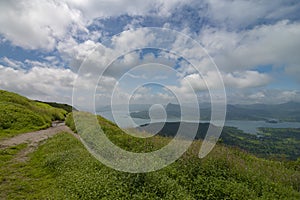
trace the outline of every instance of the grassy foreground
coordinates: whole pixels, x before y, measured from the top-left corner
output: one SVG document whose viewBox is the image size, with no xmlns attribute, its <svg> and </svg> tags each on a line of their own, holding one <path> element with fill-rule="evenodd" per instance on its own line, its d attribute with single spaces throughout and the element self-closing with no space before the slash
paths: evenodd
<svg viewBox="0 0 300 200">
<path fill-rule="evenodd" d="M 20 95 L 10 92 L 0 90 L 0 139 L 4 138 L 11 137 L 17 134 L 46 128 L 50 126 L 53 120 L 63 120 L 68 111 L 58 108 L 53 107 L 47 104 L 30 100 Z"/>
<path fill-rule="evenodd" d="M 261 159 L 235 148 L 230 148 L 219 144 L 214 149 L 204 160 L 197 157 L 202 141 L 195 141 L 186 153 L 178 160 L 164 169 L 150 173 L 138 174 L 133 174 L 117 171 L 107 167 L 94 158 L 86 149 L 80 141 L 70 134 L 66 133 L 61 133 L 39 145 L 37 150 L 29 154 L 29 158 L 25 163 L 20 157 L 28 147 L 24 144 L 0 150 L 0 199 L 300 199 L 300 159 L 292 162 L 283 162 Z M 67 111 L 40 102 L 36 102 L 16 94 L 0 90 L 0 138 L 11 137 L 20 133 L 41 129 L 50 126 L 52 120 L 63 120 Z M 148 152 L 156 150 L 170 142 L 171 138 L 155 136 L 148 139 L 138 139 L 126 134 L 113 123 L 103 118 L 98 116 L 99 123 L 110 140 L 123 149 L 135 152 Z M 71 113 L 66 117 L 66 123 L 76 132 Z"/>
<path fill-rule="evenodd" d="M 79 140 L 68 134 L 62 133 L 50 139 L 30 155 L 30 160 L 26 163 L 21 163 L 14 160 L 17 153 L 26 147 L 21 145 L 16 147 L 0 151 L 1 173 L 0 198 L 9 199 L 300 199 L 300 172 L 295 163 L 288 166 L 284 163 L 257 158 L 238 149 L 230 148 L 219 145 L 204 159 L 198 159 L 197 154 L 202 141 L 195 141 L 187 153 L 174 163 L 159 171 L 142 174 L 133 174 L 117 171 L 107 167 L 92 157 Z M 100 117 L 99 122 L 107 135 L 122 148 L 134 151 L 145 151 L 145 147 L 155 149 L 166 143 L 171 139 L 156 136 L 145 142 L 139 141 L 125 134 L 114 124 Z M 67 122 L 72 122 L 69 115 Z"/>
</svg>

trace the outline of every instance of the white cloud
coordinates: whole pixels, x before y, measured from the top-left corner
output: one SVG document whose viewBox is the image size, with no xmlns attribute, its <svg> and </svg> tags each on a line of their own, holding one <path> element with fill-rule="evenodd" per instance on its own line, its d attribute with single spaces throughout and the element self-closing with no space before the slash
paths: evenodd
<svg viewBox="0 0 300 200">
<path fill-rule="evenodd" d="M 6 57 L 4 57 L 0 59 L 0 62 L 9 67 L 16 69 L 20 69 L 24 68 L 24 64 L 22 62 L 14 60 L 15 59 L 10 59 Z"/>
<path fill-rule="evenodd" d="M 181 4 L 189 3 L 190 0 L 183 2 L 179 0 L 166 1 L 164 0 L 142 0 L 144 1 L 136 0 L 92 0 L 88 1 L 82 0 L 64 0 L 72 7 L 81 10 L 88 19 L 92 19 L 101 17 L 102 18 L 113 16 L 117 16 L 125 14 L 132 15 L 149 15 L 153 13 L 157 15 L 166 16 L 170 14 L 172 10 L 179 6 Z"/>
<path fill-rule="evenodd" d="M 74 38 L 67 38 L 69 39 L 59 42 L 57 48 L 60 53 L 61 57 L 67 62 L 68 62 L 71 67 L 74 71 L 77 71 L 82 63 L 90 54 L 94 52 L 96 48 L 100 44 L 93 42 L 95 41 L 87 40 L 82 43 L 80 43 L 76 42 Z"/>
<path fill-rule="evenodd" d="M 197 73 L 187 75 L 182 79 L 180 81 L 180 85 L 176 86 L 172 85 L 168 86 L 173 92 L 181 96 L 184 96 L 187 101 L 192 95 L 196 94 L 203 99 L 209 100 L 208 95 L 207 97 L 208 88 L 210 88 L 210 92 L 217 94 L 219 89 L 223 89 L 219 83 L 219 76 L 217 72 L 211 71 L 201 76 L 201 75 Z M 222 73 L 222 76 L 226 90 L 227 88 L 230 95 L 232 89 L 237 90 L 243 93 L 243 90 L 250 88 L 265 86 L 270 83 L 271 79 L 268 75 L 260 73 L 256 71 L 248 71 L 244 72 Z M 238 100 L 243 99 L 241 98 L 237 98 Z"/>
<path fill-rule="evenodd" d="M 233 29 L 248 27 L 250 25 L 256 24 L 260 20 L 267 19 L 271 20 L 286 19 L 289 17 L 298 13 L 300 7 L 300 3 L 292 0 L 283 1 L 281 0 L 272 0 L 271 4 L 269 0 L 254 0 L 250 1 L 244 0 L 207 0 L 209 7 L 209 16 L 212 21 L 215 21 L 217 25 Z"/>
<path fill-rule="evenodd" d="M 106 18 L 125 14 L 132 15 L 157 15 L 166 16 L 170 14 L 173 9 L 180 5 L 185 4 L 178 0 L 171 1 L 155 0 L 139 1 L 141 0 L 93 0 L 89 1 L 75 0 L 47 0 L 43 1 L 35 0 L 30 1 L 22 0 L 14 0 L 10 1 L 0 1 L 0 34 L 2 34 L 6 40 L 10 41 L 14 45 L 22 47 L 26 49 L 38 49 L 53 50 L 56 46 L 57 42 L 65 39 L 66 36 L 74 35 L 78 36 L 79 32 L 90 33 L 87 38 L 84 35 L 80 37 L 97 40 L 101 35 L 101 31 L 95 31 L 89 32 L 86 27 L 93 22 L 94 19 L 101 18 Z"/>
<path fill-rule="evenodd" d="M 140 29 L 123 31 L 121 34 L 113 36 L 112 39 L 112 44 L 116 52 L 117 51 L 123 52 L 132 50 L 138 48 L 144 47 L 148 45 L 149 43 L 155 39 L 155 37 L 151 32 L 151 31 L 145 28 L 146 29 Z"/>
<path fill-rule="evenodd" d="M 289 90 L 269 89 L 261 89 L 259 90 L 238 90 L 234 92 L 232 91 L 229 93 L 227 93 L 229 101 L 229 103 L 234 104 L 241 104 L 239 103 L 246 104 L 260 103 L 275 104 L 284 103 L 290 101 L 300 101 L 300 92 L 296 90 Z"/>
<path fill-rule="evenodd" d="M 253 1 L 235 0 L 236 1 L 224 0 L 223 1 L 217 0 L 208 0 L 210 8 L 210 17 L 220 23 L 221 22 L 226 23 L 232 26 L 248 25 L 252 23 L 262 16 L 265 12 L 265 7 L 261 6 L 259 6 L 257 2 Z M 251 11 L 249 10 L 251 7 Z"/>
<path fill-rule="evenodd" d="M 110 44 L 105 43 L 107 46 L 95 42 L 91 40 L 87 40 L 81 43 L 76 42 L 73 38 L 59 42 L 58 46 L 57 48 L 64 60 L 67 60 L 73 71 L 77 71 L 82 64 L 84 68 L 94 75 L 99 76 L 106 68 L 105 74 L 106 76 L 119 77 L 131 69 L 139 65 L 150 63 L 159 63 L 163 65 L 171 66 L 175 66 L 175 60 L 169 57 L 165 57 L 166 54 L 155 55 L 152 53 L 143 54 L 143 60 L 141 57 L 139 48 L 151 47 L 151 43 L 157 41 L 154 35 L 149 29 L 145 28 L 146 29 L 129 30 L 125 31 L 118 35 L 113 36 Z"/>
<path fill-rule="evenodd" d="M 272 65 L 275 67 L 279 67 L 283 66 L 286 67 L 287 71 L 292 71 L 298 68 L 298 64 L 300 63 L 300 58 L 297 53 L 300 52 L 300 24 L 296 22 L 291 22 L 284 20 L 286 21 L 281 21 L 273 25 L 268 25 L 258 26 L 250 30 L 246 30 L 239 32 L 229 32 L 225 30 L 207 29 L 202 32 L 199 37 L 205 47 L 213 58 L 220 69 L 224 71 L 231 72 L 235 70 L 244 70 L 255 69 L 260 66 L 267 65 Z"/>
<path fill-rule="evenodd" d="M 87 40 L 79 44 L 74 38 L 70 37 L 67 39 L 59 42 L 57 48 L 60 54 L 65 61 L 67 61 L 74 71 L 77 71 L 85 59 L 89 62 L 91 72 L 97 71 L 97 69 L 99 73 L 99 68 L 104 69 L 109 64 L 116 61 L 117 58 L 124 55 L 124 59 L 122 59 L 122 63 L 116 62 L 120 65 L 122 64 L 122 69 L 119 68 L 118 70 L 125 70 L 135 65 L 139 62 L 139 55 L 136 53 L 128 53 L 131 51 L 141 46 L 145 46 L 154 39 L 153 36 L 149 35 L 147 29 L 140 29 L 136 30 L 128 30 L 118 35 L 115 35 L 112 39 L 112 44 L 109 46 L 105 46 L 99 43 L 95 42 L 91 40 Z M 97 68 L 94 71 L 93 68 Z"/>
<path fill-rule="evenodd" d="M 47 99 L 70 102 L 72 85 L 77 71 L 87 56 L 91 56 L 85 63 L 86 68 L 79 76 L 81 87 L 88 88 L 97 85 L 101 91 L 98 95 L 104 97 L 109 101 L 111 89 L 117 82 L 121 75 L 138 65 L 149 63 L 158 63 L 170 66 L 176 66 L 174 61 L 180 55 L 192 63 L 182 61 L 175 81 L 166 74 L 152 73 L 148 70 L 127 74 L 133 79 L 146 79 L 151 76 L 153 80 L 164 80 L 164 83 L 175 82 L 169 88 L 188 98 L 193 91 L 190 86 L 197 91 L 207 90 L 206 84 L 213 88 L 219 88 L 218 73 L 212 72 L 214 64 L 202 48 L 188 41 L 183 35 L 175 38 L 170 34 L 154 33 L 147 29 L 133 29 L 136 25 L 143 21 L 144 17 L 149 15 L 164 19 L 180 10 L 180 6 L 187 5 L 198 9 L 198 2 L 190 0 L 184 2 L 177 0 L 172 1 L 156 0 L 93 0 L 89 1 L 79 0 L 73 0 L 15 1 L 0 1 L 0 36 L 14 45 L 29 49 L 42 49 L 48 51 L 53 51 L 66 62 L 60 64 L 60 59 L 53 56 L 47 56 L 43 58 L 45 62 L 29 60 L 22 62 L 4 56 L 0 61 L 4 66 L 0 66 L 0 88 L 18 92 L 32 98 Z M 201 31 L 199 35 L 187 25 L 181 32 L 194 36 L 208 51 L 218 65 L 226 87 L 235 89 L 239 91 L 255 88 L 255 92 L 244 94 L 237 99 L 243 100 L 248 99 L 259 101 L 265 101 L 268 95 L 273 95 L 275 100 L 282 101 L 284 94 L 289 99 L 297 98 L 298 93 L 294 91 L 280 92 L 280 96 L 268 91 L 257 91 L 257 87 L 267 86 L 272 80 L 270 72 L 261 73 L 256 69 L 263 65 L 270 65 L 274 68 L 283 67 L 286 74 L 291 75 L 300 81 L 299 77 L 300 49 L 300 23 L 287 19 L 300 8 L 300 3 L 291 4 L 287 1 L 276 0 L 271 3 L 267 0 L 254 1 L 236 0 L 204 0 L 200 3 L 203 9 L 208 2 L 208 11 L 199 9 L 199 15 L 208 18 L 209 23 L 213 22 L 213 28 L 208 23 Z M 87 30 L 87 26 L 91 24 L 96 18 L 107 19 L 125 14 L 132 15 L 142 15 L 128 23 L 121 34 L 112 36 L 110 46 L 103 46 L 97 42 L 99 38 L 105 41 L 105 30 Z M 173 51 L 179 55 L 170 54 L 162 51 L 159 56 L 149 53 L 141 60 L 140 51 L 129 52 L 136 48 L 150 47 L 159 45 L 168 50 Z M 142 102 L 146 101 L 159 102 L 159 100 L 170 101 L 173 97 L 166 93 L 158 93 L 147 95 L 141 93 L 138 99 Z M 118 88 L 118 102 L 130 98 L 124 88 Z M 113 63 L 98 84 L 98 77 L 111 61 Z M 58 69 L 67 63 L 73 70 Z M 177 26 L 170 21 L 165 23 L 165 27 L 172 27 Z M 261 20 L 270 20 L 270 24 L 259 25 Z M 203 78 L 198 75 L 196 69 L 203 73 Z M 116 59 L 122 55 L 126 55 L 121 59 Z M 191 65 L 196 63 L 195 68 Z"/>
<path fill-rule="evenodd" d="M 41 67 L 34 67 L 27 72 L 22 70 L 18 70 L 0 65 L 0 88 L 2 89 L 19 93 L 33 99 L 37 99 L 41 100 L 50 101 L 64 102 L 71 103 L 71 97 L 74 78 L 77 76 L 74 73 L 67 69 L 60 69 Z"/>
<path fill-rule="evenodd" d="M 246 71 L 244 72 L 236 72 L 230 73 L 223 75 L 223 79 L 225 84 L 225 86 L 232 88 L 251 88 L 255 87 L 264 86 L 271 82 L 271 77 L 265 74 L 262 74 L 256 71 Z"/>
<path fill-rule="evenodd" d="M 266 97 L 264 93 L 260 91 L 259 92 L 252 94 L 251 94 L 248 96 L 251 101 L 255 100 L 253 101 L 256 103 L 257 103 L 261 101 Z"/>
<path fill-rule="evenodd" d="M 67 4 L 60 1 L 52 0 L 43 1 L 35 0 L 30 1 L 20 0 L 21 1 L 14 0 L 12 1 L 0 1 L 0 33 L 14 45 L 29 49 L 36 49 L 40 48 L 48 50 L 52 50 L 55 46 L 58 39 L 62 39 L 70 31 L 75 31 L 71 28 L 85 30 L 81 18 L 80 12 L 70 8 Z"/>
<path fill-rule="evenodd" d="M 143 104 L 147 103 L 152 104 L 167 104 L 175 100 L 175 96 L 168 90 L 164 88 L 164 92 L 158 91 L 155 92 L 154 90 L 149 87 L 141 86 L 143 87 L 139 87 L 134 93 L 135 94 L 131 94 L 130 99 L 131 100 L 130 103 L 135 104 Z"/>
</svg>

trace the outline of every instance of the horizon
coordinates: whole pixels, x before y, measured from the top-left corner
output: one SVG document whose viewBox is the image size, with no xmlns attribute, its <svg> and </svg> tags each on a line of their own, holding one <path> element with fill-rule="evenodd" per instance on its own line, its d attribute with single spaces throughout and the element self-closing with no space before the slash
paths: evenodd
<svg viewBox="0 0 300 200">
<path fill-rule="evenodd" d="M 271 104 L 257 103 L 241 104 L 226 104 L 229 105 L 255 105 L 257 104 L 272 105 L 284 104 L 291 103 L 300 103 L 300 101 L 294 101 L 293 100 L 289 101 L 282 102 Z M 137 104 L 130 104 L 133 105 L 151 105 L 153 104 L 144 103 L 141 103 Z M 164 105 L 172 104 L 175 105 L 179 105 L 181 104 L 177 104 L 175 103 L 170 102 L 166 104 L 161 104 Z M 205 104 L 210 104 L 210 102 L 203 102 L 198 105 L 204 104 L 207 105 Z M 108 104 L 106 105 L 101 106 L 104 108 L 105 107 L 112 106 Z M 124 104 L 115 104 L 115 106 L 122 105 Z"/>
</svg>

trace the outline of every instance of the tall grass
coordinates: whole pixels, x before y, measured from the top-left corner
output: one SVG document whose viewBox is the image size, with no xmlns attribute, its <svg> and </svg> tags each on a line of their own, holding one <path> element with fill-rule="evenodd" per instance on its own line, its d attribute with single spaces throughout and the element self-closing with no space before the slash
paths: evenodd
<svg viewBox="0 0 300 200">
<path fill-rule="evenodd" d="M 36 102 L 28 99 L 17 94 L 1 90 L 0 91 L 0 139 L 2 138 L 11 137 L 17 134 L 32 131 L 46 128 L 50 126 L 53 120 L 64 120 L 65 116 L 67 112 L 65 110 L 52 107 L 49 105 L 40 102 Z"/>
</svg>

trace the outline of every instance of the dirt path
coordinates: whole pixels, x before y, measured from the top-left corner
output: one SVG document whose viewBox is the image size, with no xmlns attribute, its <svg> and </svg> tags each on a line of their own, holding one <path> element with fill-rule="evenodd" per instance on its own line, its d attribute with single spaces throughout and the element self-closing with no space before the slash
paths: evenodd
<svg viewBox="0 0 300 200">
<path fill-rule="evenodd" d="M 66 126 L 64 122 L 53 122 L 51 127 L 47 129 L 33 132 L 30 132 L 18 135 L 12 138 L 7 139 L 2 141 L 0 141 L 0 148 L 3 149 L 9 147 L 18 145 L 23 143 L 27 143 L 28 147 L 24 149 L 17 155 L 15 159 L 19 161 L 26 161 L 27 159 L 27 154 L 35 150 L 39 144 L 43 141 L 44 141 L 58 133 L 63 132 L 67 132 L 73 135 L 74 137 L 79 138 L 79 136 L 73 132 L 70 128 Z"/>
</svg>

